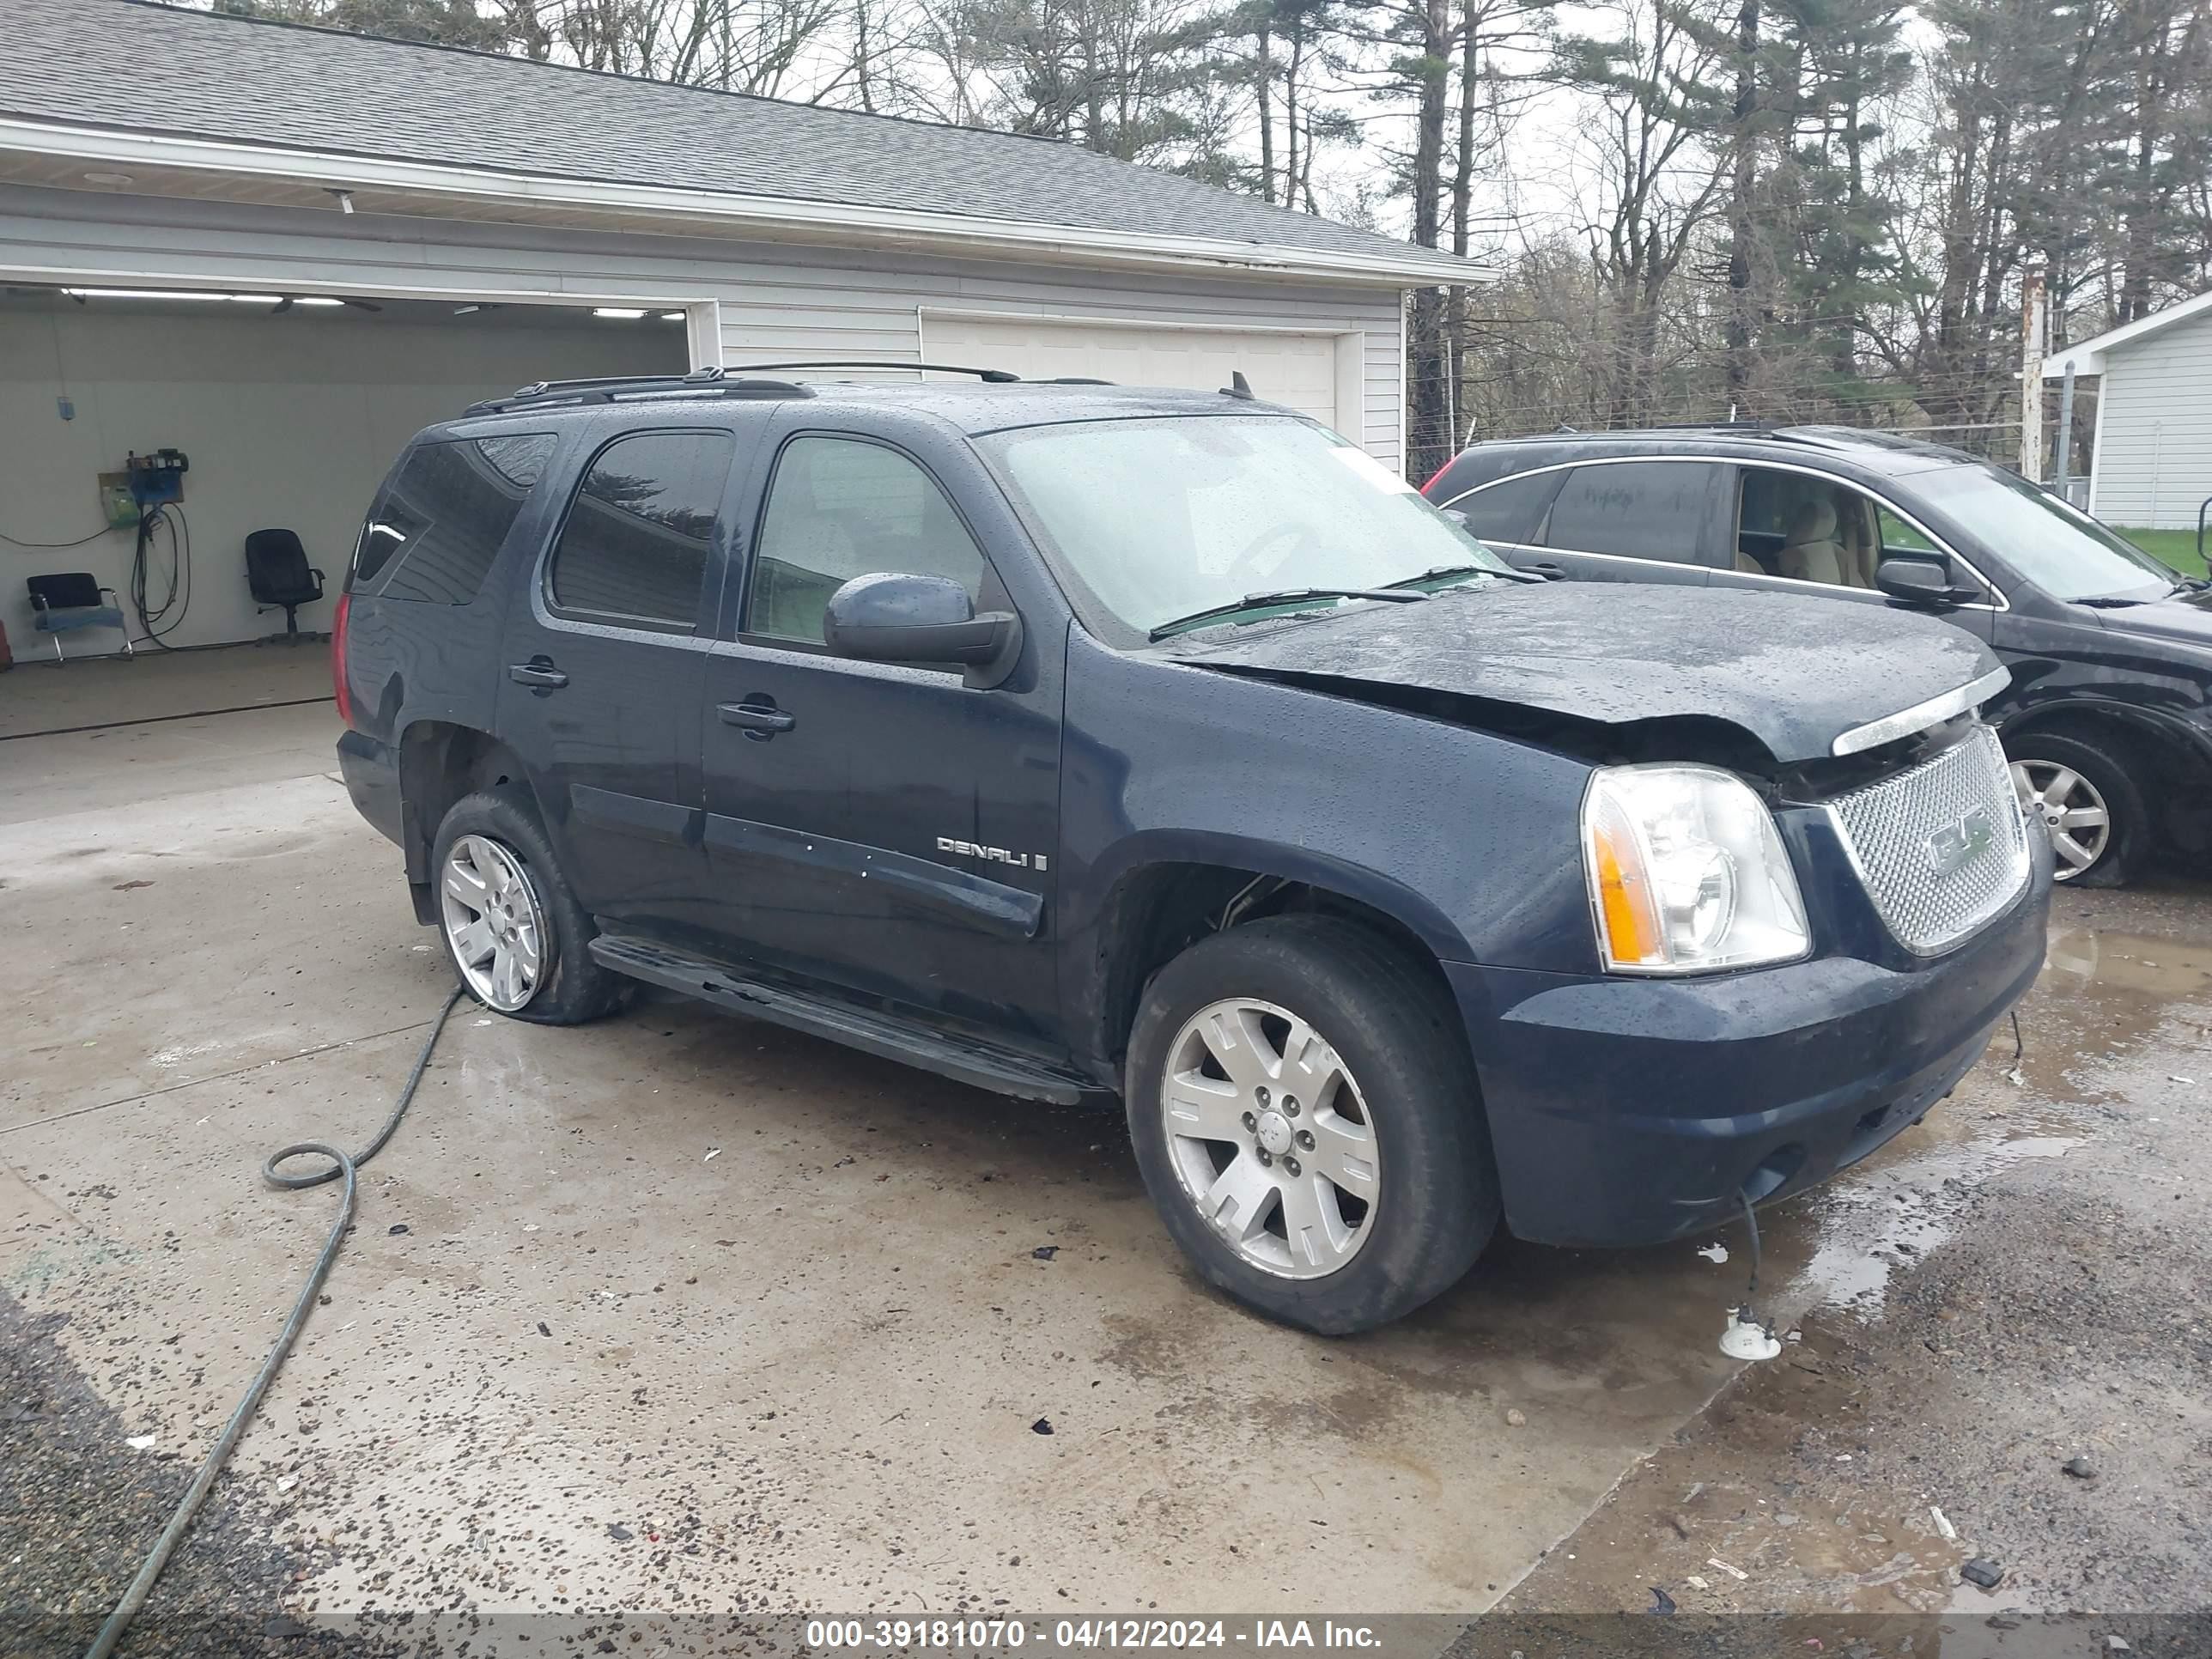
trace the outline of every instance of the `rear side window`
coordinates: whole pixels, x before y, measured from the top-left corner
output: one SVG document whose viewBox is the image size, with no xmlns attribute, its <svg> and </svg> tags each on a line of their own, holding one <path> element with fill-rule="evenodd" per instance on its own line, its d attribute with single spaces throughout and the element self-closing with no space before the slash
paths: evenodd
<svg viewBox="0 0 2212 1659">
<path fill-rule="evenodd" d="M 973 599 L 979 597 L 986 566 L 983 556 L 937 483 L 911 459 L 880 445 L 854 440 L 810 436 L 793 439 L 781 453 L 762 526 L 749 597 L 745 630 L 750 634 L 803 643 L 823 643 L 827 603 L 838 586 L 855 576 L 879 572 L 941 576 L 961 583 Z"/>
<path fill-rule="evenodd" d="M 1554 471 L 1531 475 L 1511 477 L 1443 505 L 1463 514 L 1472 534 L 1487 541 L 1526 544 L 1534 543 L 1567 474 Z"/>
<path fill-rule="evenodd" d="M 378 598 L 459 605 L 472 601 L 557 444 L 552 434 L 515 434 L 490 438 L 420 443 L 410 450 L 373 507 L 356 550 L 353 573 L 356 587 L 367 586 L 390 568 Z"/>
<path fill-rule="evenodd" d="M 1561 550 L 1606 554 L 1682 563 L 1706 563 L 1703 543 L 1720 468 L 1710 463 L 1653 461 L 1578 466 L 1571 471 L 1551 507 L 1544 545 Z"/>
<path fill-rule="evenodd" d="M 570 614 L 688 629 L 696 624 L 709 549 L 735 453 L 735 438 L 727 431 L 660 431 L 625 435 L 602 450 L 585 474 L 562 530 L 548 570 L 547 594 L 555 608 Z"/>
</svg>

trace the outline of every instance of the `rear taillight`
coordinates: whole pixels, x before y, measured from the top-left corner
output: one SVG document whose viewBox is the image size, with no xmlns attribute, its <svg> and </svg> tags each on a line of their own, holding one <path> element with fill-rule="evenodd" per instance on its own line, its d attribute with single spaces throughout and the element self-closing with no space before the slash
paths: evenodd
<svg viewBox="0 0 2212 1659">
<path fill-rule="evenodd" d="M 343 724 L 349 728 L 353 726 L 352 708 L 346 659 L 346 651 L 350 594 L 345 592 L 338 597 L 333 612 L 331 632 L 331 662 L 337 710 Z"/>
<path fill-rule="evenodd" d="M 1455 456 L 1448 461 L 1421 486 L 1420 493 L 1425 496 L 1429 491 L 1449 470 L 1458 458 Z"/>
</svg>

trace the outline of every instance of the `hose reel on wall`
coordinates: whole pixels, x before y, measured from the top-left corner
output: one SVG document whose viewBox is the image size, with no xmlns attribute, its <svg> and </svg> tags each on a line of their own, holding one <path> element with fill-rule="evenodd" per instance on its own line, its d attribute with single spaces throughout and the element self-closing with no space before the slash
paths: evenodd
<svg viewBox="0 0 2212 1659">
<path fill-rule="evenodd" d="M 145 639 L 167 650 L 166 635 L 179 627 L 189 611 L 191 587 L 190 529 L 182 510 L 183 476 L 189 468 L 189 459 L 177 448 L 165 447 L 147 454 L 131 453 L 126 459 L 126 480 L 130 498 L 137 510 L 135 544 L 129 582 L 129 599 Z M 167 561 L 164 568 L 159 550 L 166 531 Z"/>
</svg>

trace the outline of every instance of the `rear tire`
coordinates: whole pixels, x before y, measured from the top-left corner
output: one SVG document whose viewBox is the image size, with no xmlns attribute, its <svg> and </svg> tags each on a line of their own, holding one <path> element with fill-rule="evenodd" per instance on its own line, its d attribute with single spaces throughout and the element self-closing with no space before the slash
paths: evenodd
<svg viewBox="0 0 2212 1659">
<path fill-rule="evenodd" d="M 2122 886 L 2138 873 L 2148 851 L 2153 831 L 2148 811 L 2133 775 L 2133 753 L 2108 738 L 2051 732 L 2031 732 L 2004 741 L 2014 786 L 2025 814 L 2052 837 L 2055 879 L 2086 889 Z"/>
<path fill-rule="evenodd" d="M 1332 918 L 1301 915 L 1263 920 L 1201 939 L 1163 969 L 1146 988 L 1130 1040 L 1124 1093 L 1139 1171 L 1168 1230 L 1207 1282 L 1273 1319 L 1323 1334 L 1346 1334 L 1386 1325 L 1447 1290 L 1466 1274 L 1496 1228 L 1501 1210 L 1487 1130 L 1457 1008 L 1432 973 L 1370 930 Z"/>
<path fill-rule="evenodd" d="M 492 1012 L 537 1024 L 571 1025 L 601 1017 L 618 1006 L 628 982 L 590 957 L 588 946 L 597 930 L 562 874 L 532 803 L 520 792 L 508 787 L 470 793 L 448 810 L 434 838 L 431 866 L 434 901 L 447 956 L 466 990 Z"/>
</svg>

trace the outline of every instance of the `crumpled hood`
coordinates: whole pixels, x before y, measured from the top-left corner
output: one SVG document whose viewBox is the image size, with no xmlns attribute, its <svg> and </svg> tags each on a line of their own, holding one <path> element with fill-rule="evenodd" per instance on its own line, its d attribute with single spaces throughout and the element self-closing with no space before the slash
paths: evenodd
<svg viewBox="0 0 2212 1659">
<path fill-rule="evenodd" d="M 1567 581 L 1534 585 L 1486 584 L 1446 591 L 1426 603 L 1359 605 L 1315 621 L 1212 628 L 1176 637 L 1163 650 L 1176 659 L 1312 683 L 1418 688 L 1536 708 L 1613 726 L 1667 718 L 1702 717 L 1729 722 L 1754 736 L 1780 763 L 1826 757 L 1838 735 L 1965 686 L 1999 666 L 1988 647 L 1959 627 L 1893 607 L 1775 592 L 1685 586 Z"/>
</svg>

